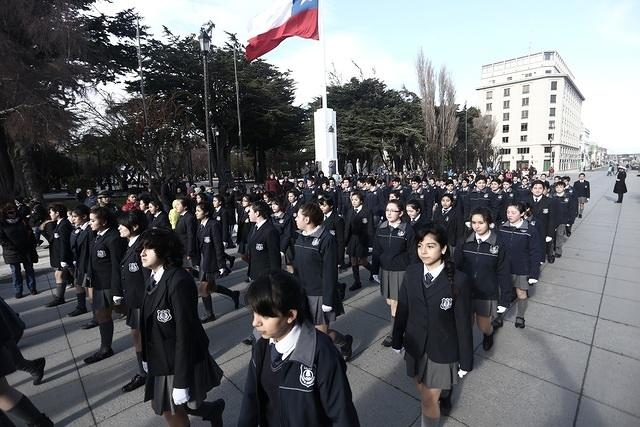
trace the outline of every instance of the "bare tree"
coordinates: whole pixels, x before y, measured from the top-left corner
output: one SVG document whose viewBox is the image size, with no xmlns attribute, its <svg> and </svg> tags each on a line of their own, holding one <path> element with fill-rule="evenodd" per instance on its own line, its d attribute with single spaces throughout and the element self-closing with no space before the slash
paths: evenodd
<svg viewBox="0 0 640 427">
<path fill-rule="evenodd" d="M 473 125 L 474 129 L 477 129 L 478 135 L 478 145 L 477 150 L 478 156 L 484 169 L 488 166 L 494 167 L 500 150 L 492 145 L 492 140 L 496 133 L 497 123 L 490 115 L 484 115 L 473 119 Z"/>
<path fill-rule="evenodd" d="M 426 139 L 425 150 L 425 161 L 430 165 L 434 165 L 437 158 L 438 148 L 438 134 L 436 121 L 435 104 L 436 83 L 435 82 L 435 73 L 430 59 L 426 58 L 422 49 L 420 49 L 416 62 L 416 68 L 421 99 L 422 114 L 425 128 L 425 135 Z"/>
<path fill-rule="evenodd" d="M 457 135 L 458 119 L 456 115 L 457 109 L 455 102 L 456 91 L 450 74 L 443 64 L 438 75 L 438 87 L 440 104 L 438 122 L 441 154 L 440 171 L 444 170 L 447 163 L 445 159 L 445 154 L 454 155 L 451 151 L 457 140 Z"/>
</svg>

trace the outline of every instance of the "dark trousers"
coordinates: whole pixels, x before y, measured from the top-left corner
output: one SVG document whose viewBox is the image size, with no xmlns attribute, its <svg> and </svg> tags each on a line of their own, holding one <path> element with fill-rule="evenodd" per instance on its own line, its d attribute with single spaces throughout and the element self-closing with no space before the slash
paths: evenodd
<svg viewBox="0 0 640 427">
<path fill-rule="evenodd" d="M 624 193 L 618 193 L 618 198 L 617 203 L 622 203 L 623 199 L 623 197 Z"/>
</svg>

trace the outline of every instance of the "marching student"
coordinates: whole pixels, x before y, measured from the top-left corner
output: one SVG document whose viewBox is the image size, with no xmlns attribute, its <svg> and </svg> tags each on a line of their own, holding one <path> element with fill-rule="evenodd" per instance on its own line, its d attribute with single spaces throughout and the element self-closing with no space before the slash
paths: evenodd
<svg viewBox="0 0 640 427">
<path fill-rule="evenodd" d="M 130 392 L 144 385 L 146 380 L 146 373 L 142 364 L 142 346 L 140 334 L 140 314 L 144 297 L 146 283 L 150 274 L 149 270 L 142 267 L 140 252 L 142 248 L 140 236 L 147 228 L 148 223 L 146 214 L 140 210 L 131 210 L 127 213 L 118 215 L 118 230 L 120 237 L 128 240 L 127 248 L 120 262 L 120 273 L 122 296 L 113 296 L 114 305 L 124 304 L 128 310 L 126 323 L 130 328 L 138 366 L 138 371 L 127 384 L 122 387 L 123 392 Z"/>
<path fill-rule="evenodd" d="M 92 303 L 100 333 L 101 342 L 100 349 L 92 355 L 84 359 L 85 364 L 92 364 L 112 356 L 113 325 L 112 312 L 114 303 L 113 296 L 122 297 L 121 289 L 120 262 L 125 251 L 126 241 L 120 237 L 116 229 L 117 225 L 113 212 L 109 207 L 95 206 L 90 211 L 90 224 L 92 231 L 97 233 L 91 242 L 89 272 L 93 295 Z"/>
<path fill-rule="evenodd" d="M 225 261 L 225 255 L 222 236 L 223 230 L 220 222 L 210 219 L 214 214 L 212 205 L 208 203 L 199 203 L 196 207 L 196 218 L 199 222 L 196 235 L 196 249 L 197 255 L 193 261 L 194 265 L 198 265 L 199 276 L 198 293 L 202 300 L 206 313 L 201 319 L 202 324 L 216 320 L 211 294 L 215 292 L 226 296 L 232 299 L 236 310 L 239 306 L 239 291 L 232 291 L 223 286 L 216 284 L 215 278 L 216 274 L 222 277 L 228 274 Z"/>
<path fill-rule="evenodd" d="M 141 237 L 141 260 L 143 267 L 151 270 L 151 276 L 146 289 L 140 317 L 143 367 L 148 371 L 144 401 L 151 401 L 151 406 L 155 413 L 164 417 L 167 425 L 185 427 L 190 425 L 188 414 L 198 416 L 216 427 L 222 427 L 222 413 L 226 404 L 221 398 L 213 402 L 205 402 L 207 392 L 220 384 L 223 372 L 208 352 L 209 340 L 198 317 L 197 302 L 197 289 L 192 275 L 183 268 L 184 252 L 180 239 L 172 232 L 164 229 L 153 229 L 145 232 Z"/>
<path fill-rule="evenodd" d="M 508 218 L 499 229 L 504 244 L 507 250 L 512 282 L 516 292 L 517 300 L 516 328 L 525 328 L 524 316 L 527 306 L 528 291 L 530 286 L 538 282 L 540 270 L 541 249 L 536 227 L 524 218 L 527 209 L 524 203 L 513 201 L 508 203 L 506 213 Z"/>
<path fill-rule="evenodd" d="M 234 247 L 232 240 L 232 234 L 229 228 L 230 216 L 228 209 L 224 207 L 225 201 L 224 197 L 219 194 L 213 196 L 212 203 L 214 209 L 211 213 L 211 218 L 220 223 L 221 227 L 223 250 L 223 256 L 225 260 L 229 262 L 228 270 L 232 270 L 235 263 L 235 257 L 227 254 L 224 250 L 229 247 Z M 222 264 L 225 269 L 227 264 Z"/>
<path fill-rule="evenodd" d="M 472 310 L 477 326 L 484 335 L 482 345 L 484 350 L 488 351 L 492 346 L 494 329 L 492 321 L 496 313 L 503 314 L 511 301 L 512 287 L 506 248 L 497 231 L 491 230 L 493 224 L 491 212 L 486 208 L 476 208 L 471 213 L 471 220 L 472 232 L 456 252 L 456 267 L 467 274 L 471 282 Z M 495 325 L 501 327 L 501 319 Z"/>
<path fill-rule="evenodd" d="M 450 389 L 460 379 L 473 369 L 473 344 L 471 318 L 471 292 L 466 275 L 455 267 L 449 259 L 446 231 L 439 226 L 421 228 L 416 234 L 417 254 L 422 262 L 410 265 L 407 269 L 400 291 L 397 311 L 393 327 L 392 347 L 395 352 L 400 353 L 405 349 L 405 356 L 407 375 L 414 378 L 421 400 L 421 427 L 439 426 L 440 414 L 439 400 L 441 391 Z"/>
<path fill-rule="evenodd" d="M 183 263 L 183 267 L 190 270 L 196 257 L 196 219 L 193 213 L 189 211 L 189 202 L 185 197 L 176 199 L 175 209 L 179 216 L 175 227 L 175 231 L 179 238 L 183 246 L 185 253 L 185 259 Z"/>
<path fill-rule="evenodd" d="M 398 200 L 390 200 L 386 206 L 385 212 L 386 220 L 377 227 L 372 258 L 374 262 L 373 269 L 379 277 L 381 295 L 386 299 L 386 303 L 390 306 L 390 312 L 393 324 L 397 309 L 399 290 L 404 278 L 407 266 L 418 261 L 415 249 L 415 236 L 413 228 L 409 223 L 402 221 L 405 206 Z M 390 347 L 392 343 L 392 338 L 390 333 L 381 343 L 384 347 Z"/>
<path fill-rule="evenodd" d="M 70 243 L 70 238 L 72 230 L 71 224 L 67 218 L 67 210 L 65 206 L 59 203 L 55 203 L 49 206 L 49 210 L 50 220 L 42 224 L 45 236 L 50 243 L 49 249 L 50 259 L 50 265 L 55 269 L 54 276 L 56 283 L 56 295 L 45 307 L 54 307 L 65 303 L 66 302 L 64 297 L 68 279 L 71 275 L 70 270 L 73 260 Z"/>
<path fill-rule="evenodd" d="M 343 358 L 347 361 L 351 358 L 353 338 L 349 335 L 343 335 L 337 331 L 330 329 L 330 323 L 335 321 L 338 316 L 344 313 L 344 309 L 341 298 L 337 290 L 338 270 L 337 243 L 335 238 L 323 224 L 323 212 L 316 203 L 305 203 L 299 210 L 296 219 L 296 225 L 301 231 L 297 236 L 294 246 L 295 255 L 294 260 L 294 273 L 299 279 L 301 285 L 306 292 L 311 313 L 311 321 L 317 329 L 329 335 L 334 343 L 338 347 Z"/>
<path fill-rule="evenodd" d="M 294 189 L 287 192 L 287 200 L 288 204 L 285 212 L 292 218 L 291 223 L 291 240 L 288 249 L 285 253 L 285 262 L 287 267 L 287 271 L 293 272 L 293 264 L 294 256 L 293 245 L 295 241 L 296 232 L 298 231 L 295 219 L 297 216 L 298 210 L 301 205 L 302 195 L 296 190 Z"/>
<path fill-rule="evenodd" d="M 540 262 L 542 265 L 548 257 L 549 264 L 555 261 L 553 249 L 553 237 L 556 233 L 551 220 L 552 203 L 550 198 L 544 194 L 545 190 L 545 185 L 543 181 L 539 180 L 533 180 L 531 187 L 531 194 L 525 204 L 531 206 L 531 215 L 538 224 L 539 233 L 538 234 L 541 258 Z"/>
<path fill-rule="evenodd" d="M 415 232 L 422 227 L 428 226 L 431 223 L 427 216 L 422 214 L 422 208 L 420 202 L 416 200 L 410 200 L 407 204 L 405 209 L 409 220 L 410 225 L 412 226 Z"/>
<path fill-rule="evenodd" d="M 278 232 L 280 240 L 280 253 L 283 258 L 285 258 L 290 246 L 294 240 L 294 236 L 291 235 L 296 224 L 292 224 L 292 216 L 284 210 L 284 205 L 277 196 L 270 200 L 270 204 L 272 212 L 270 219 L 274 227 Z"/>
<path fill-rule="evenodd" d="M 338 258 L 338 268 L 342 270 L 347 268 L 344 261 L 345 259 L 345 224 L 344 220 L 334 209 L 334 199 L 330 198 L 323 198 L 319 199 L 319 205 L 324 215 L 323 226 L 328 229 L 331 234 L 336 238 Z M 344 292 L 342 292 L 342 293 L 344 297 Z"/>
<path fill-rule="evenodd" d="M 148 206 L 149 212 L 151 219 L 149 222 L 149 229 L 161 228 L 169 230 L 173 229 L 168 217 L 167 213 L 163 211 L 163 206 L 161 202 L 157 200 L 153 199 L 149 201 Z"/>
<path fill-rule="evenodd" d="M 466 199 L 464 199 L 466 204 L 463 208 L 463 218 L 468 228 L 471 228 L 470 222 L 471 212 L 477 208 L 482 207 L 486 208 L 492 211 L 492 204 L 491 191 L 486 187 L 487 181 L 484 176 L 477 176 L 475 183 L 475 188 L 471 191 Z"/>
<path fill-rule="evenodd" d="M 551 197 L 551 221 L 554 232 L 553 237 L 553 245 L 551 255 L 548 257 L 551 264 L 553 259 L 562 257 L 562 249 L 564 244 L 570 235 L 570 228 L 575 219 L 577 211 L 577 199 L 565 192 L 565 182 L 560 180 L 555 183 L 555 193 Z"/>
<path fill-rule="evenodd" d="M 589 181 L 585 180 L 585 173 L 580 173 L 578 181 L 575 182 L 573 186 L 574 191 L 574 195 L 578 200 L 578 218 L 582 218 L 583 212 L 584 212 L 585 204 L 589 201 L 590 197 L 590 186 Z"/>
<path fill-rule="evenodd" d="M 346 372 L 346 365 L 329 337 L 312 326 L 307 296 L 294 276 L 284 271 L 276 271 L 260 277 L 250 285 L 247 294 L 247 301 L 253 313 L 252 325 L 261 336 L 253 347 L 251 360 L 246 379 L 238 427 L 273 427 L 282 425 L 311 427 L 330 426 L 359 427 L 359 422 Z"/>
<path fill-rule="evenodd" d="M 454 203 L 453 194 L 447 193 L 442 196 L 439 204 L 436 210 L 434 211 L 433 222 L 444 227 L 447 231 L 447 238 L 451 254 L 454 256 L 456 248 L 463 237 L 465 231 L 464 224 L 462 220 L 462 212 L 454 207 Z"/>
<path fill-rule="evenodd" d="M 352 209 L 348 211 L 345 221 L 345 240 L 347 243 L 347 254 L 349 255 L 354 281 L 349 290 L 354 291 L 362 287 L 359 270 L 361 265 L 370 270 L 371 266 L 366 258 L 373 252 L 374 228 L 373 227 L 373 216 L 370 210 L 364 204 L 364 198 L 361 192 L 355 190 L 351 196 Z"/>
<path fill-rule="evenodd" d="M 91 290 L 88 281 L 90 250 L 91 241 L 93 238 L 93 233 L 89 225 L 89 220 L 90 210 L 86 205 L 82 204 L 73 209 L 72 214 L 72 219 L 74 230 L 70 237 L 70 244 L 73 257 L 74 274 L 73 274 L 76 293 L 77 304 L 75 309 L 67 315 L 70 317 L 74 317 L 88 312 L 86 303 L 87 293 Z M 91 294 L 88 299 L 92 299 Z"/>
<path fill-rule="evenodd" d="M 244 195 L 241 199 L 239 206 L 237 208 L 237 218 L 238 228 L 236 238 L 236 243 L 238 247 L 238 253 L 243 255 L 246 251 L 247 238 L 251 228 L 251 223 L 249 219 L 248 211 L 251 204 L 251 197 L 248 195 Z"/>
</svg>

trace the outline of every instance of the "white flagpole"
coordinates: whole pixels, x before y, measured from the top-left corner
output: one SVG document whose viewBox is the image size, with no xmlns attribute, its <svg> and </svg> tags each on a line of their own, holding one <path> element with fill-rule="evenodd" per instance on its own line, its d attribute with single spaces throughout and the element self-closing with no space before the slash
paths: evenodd
<svg viewBox="0 0 640 427">
<path fill-rule="evenodd" d="M 319 16 L 319 35 L 321 43 L 322 54 L 323 58 L 323 68 L 322 66 L 323 78 L 322 107 L 324 109 L 328 108 L 327 107 L 327 74 L 326 45 L 326 41 L 324 21 L 324 4 L 325 0 L 318 0 Z"/>
</svg>

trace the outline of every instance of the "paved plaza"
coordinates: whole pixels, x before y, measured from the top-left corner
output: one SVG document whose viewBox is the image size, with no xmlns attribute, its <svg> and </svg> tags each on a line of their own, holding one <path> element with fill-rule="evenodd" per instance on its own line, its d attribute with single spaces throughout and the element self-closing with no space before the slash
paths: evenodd
<svg viewBox="0 0 640 427">
<path fill-rule="evenodd" d="M 612 192 L 614 177 L 607 177 L 604 171 L 586 173 L 592 185 L 591 197 L 582 220 L 578 218 L 561 260 L 545 266 L 539 283 L 534 287 L 524 330 L 513 328 L 514 309 L 508 313 L 504 327 L 497 332 L 494 347 L 488 353 L 481 350 L 481 334 L 476 331 L 475 369 L 455 388 L 452 414 L 443 424 L 447 426 L 640 426 L 640 239 L 640 180 L 632 170 L 626 180 L 629 191 L 622 205 L 613 203 L 615 196 Z M 135 374 L 136 361 L 128 328 L 123 320 L 115 322 L 114 357 L 93 365 L 85 365 L 82 360 L 99 348 L 99 331 L 79 329 L 89 318 L 89 314 L 74 318 L 65 317 L 73 309 L 74 293 L 69 291 L 67 304 L 54 308 L 43 308 L 55 289 L 45 250 L 40 250 L 42 258 L 37 266 L 39 295 L 14 300 L 7 266 L 0 264 L 0 294 L 23 318 L 28 326 L 20 345 L 27 358 L 45 356 L 47 360 L 44 383 L 35 387 L 26 373 L 18 372 L 8 376 L 8 381 L 27 395 L 60 426 L 157 426 L 163 423 L 143 400 L 142 388 L 124 395 L 119 389 Z M 349 293 L 345 305 L 346 312 L 334 326 L 354 336 L 354 357 L 347 367 L 355 402 L 362 426 L 420 426 L 420 405 L 414 385 L 406 376 L 403 358 L 380 344 L 389 329 L 389 310 L 374 283 L 355 293 Z M 250 333 L 250 315 L 247 309 L 234 310 L 230 300 L 216 294 L 214 301 L 218 321 L 206 325 L 211 344 L 210 350 L 225 372 L 223 383 L 209 394 L 210 400 L 222 397 L 226 400 L 225 425 L 236 425 L 251 348 L 239 342 Z M 231 275 L 220 283 L 241 291 L 245 289 L 246 265 L 239 261 Z M 345 282 L 350 283 L 352 275 L 345 273 Z M 205 425 L 194 418 L 193 426 Z"/>
</svg>

